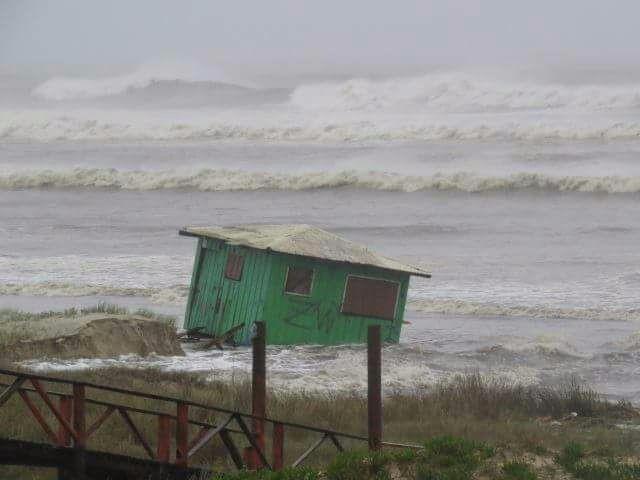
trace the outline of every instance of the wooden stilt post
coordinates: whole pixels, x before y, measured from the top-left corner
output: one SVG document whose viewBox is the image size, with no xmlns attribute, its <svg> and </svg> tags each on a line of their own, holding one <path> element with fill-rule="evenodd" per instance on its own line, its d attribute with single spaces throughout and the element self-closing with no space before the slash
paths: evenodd
<svg viewBox="0 0 640 480">
<path fill-rule="evenodd" d="M 266 417 L 266 326 L 264 322 L 255 322 L 256 328 L 255 335 L 252 340 L 253 353 L 252 376 L 252 415 L 258 417 Z M 252 422 L 252 428 L 253 434 L 260 449 L 264 452 L 265 448 L 265 432 L 264 421 L 259 419 L 254 418 Z M 252 458 L 255 468 L 263 467 L 256 452 L 253 452 Z"/>
<path fill-rule="evenodd" d="M 368 364 L 368 430 L 369 446 L 370 450 L 379 450 L 382 439 L 382 432 L 383 428 L 382 419 L 382 400 L 381 377 L 381 330 L 379 325 L 368 326 L 367 366 Z"/>
</svg>

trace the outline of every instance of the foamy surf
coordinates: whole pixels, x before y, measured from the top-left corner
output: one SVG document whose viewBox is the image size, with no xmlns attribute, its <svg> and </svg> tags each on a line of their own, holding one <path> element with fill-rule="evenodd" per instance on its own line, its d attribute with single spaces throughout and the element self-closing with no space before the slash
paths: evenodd
<svg viewBox="0 0 640 480">
<path fill-rule="evenodd" d="M 116 297 L 138 297 L 147 298 L 152 304 L 185 305 L 188 293 L 188 285 L 176 285 L 165 288 L 123 287 L 104 285 L 81 285 L 59 282 L 39 282 L 22 284 L 14 283 L 0 284 L 0 295 L 42 296 L 49 297 L 99 297 L 103 296 Z"/>
<path fill-rule="evenodd" d="M 297 107 L 313 110 L 347 111 L 356 110 L 410 109 L 445 111 L 538 110 L 572 109 L 585 110 L 640 109 L 640 85 L 633 84 L 619 85 L 569 85 L 527 82 L 454 72 L 427 75 L 376 80 L 364 78 L 355 78 L 342 82 L 330 82 L 302 85 L 296 88 L 291 95 L 291 103 Z"/>
<path fill-rule="evenodd" d="M 282 107 L 268 109 L 178 110 L 68 110 L 63 116 L 56 110 L 0 111 L 0 140 L 41 142 L 66 141 L 183 141 L 188 140 L 302 142 L 480 141 L 491 140 L 515 141 L 608 140 L 627 140 L 640 138 L 640 123 L 636 114 L 567 116 L 547 113 L 539 114 L 475 115 L 369 112 L 311 112 Z"/>
<path fill-rule="evenodd" d="M 435 313 L 445 315 L 460 315 L 486 317 L 523 317 L 543 319 L 571 319 L 613 321 L 640 321 L 640 309 L 619 310 L 600 308 L 563 308 L 541 305 L 504 305 L 492 303 L 484 303 L 453 299 L 414 299 L 409 300 L 408 307 L 416 311 L 427 313 Z"/>
<path fill-rule="evenodd" d="M 148 191 L 155 190 L 176 189 L 213 192 L 222 191 L 288 190 L 292 191 L 348 187 L 362 189 L 404 192 L 433 191 L 487 192 L 532 190 L 537 191 L 602 193 L 619 194 L 640 192 L 640 177 L 606 176 L 557 176 L 531 172 L 524 172 L 501 176 L 487 176 L 472 172 L 440 173 L 424 176 L 413 176 L 384 172 L 356 170 L 312 172 L 296 174 L 256 172 L 222 169 L 202 169 L 194 171 L 167 170 L 161 171 L 133 171 L 108 168 L 77 168 L 69 170 L 56 170 L 42 169 L 0 174 L 0 189 L 39 189 L 46 188 L 69 189 L 80 188 Z"/>
</svg>

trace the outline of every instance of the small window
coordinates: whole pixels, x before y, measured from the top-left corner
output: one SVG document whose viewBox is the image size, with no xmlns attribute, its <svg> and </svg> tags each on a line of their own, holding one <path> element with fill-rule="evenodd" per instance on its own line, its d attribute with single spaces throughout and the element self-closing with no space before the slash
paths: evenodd
<svg viewBox="0 0 640 480">
<path fill-rule="evenodd" d="M 399 287 L 398 283 L 385 280 L 353 276 L 349 275 L 347 279 L 342 307 L 342 313 L 373 317 L 391 320 L 395 319 L 395 313 Z"/>
<path fill-rule="evenodd" d="M 238 281 L 241 280 L 242 276 L 244 257 L 233 252 L 229 252 L 228 256 L 225 270 L 225 274 L 224 274 L 226 278 Z"/>
<path fill-rule="evenodd" d="M 289 267 L 288 269 L 284 293 L 303 295 L 307 296 L 311 294 L 314 272 L 313 269 L 294 267 Z"/>
</svg>

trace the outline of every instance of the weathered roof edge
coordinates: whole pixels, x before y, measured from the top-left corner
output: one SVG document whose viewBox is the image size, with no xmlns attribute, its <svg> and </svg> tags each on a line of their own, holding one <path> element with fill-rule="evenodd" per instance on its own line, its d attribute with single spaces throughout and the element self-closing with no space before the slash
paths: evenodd
<svg viewBox="0 0 640 480">
<path fill-rule="evenodd" d="M 295 256 L 336 263 L 360 266 L 365 266 L 382 270 L 400 272 L 406 273 L 410 275 L 425 278 L 432 278 L 431 274 L 419 268 L 402 264 L 407 269 L 392 269 L 366 263 L 361 263 L 335 260 L 317 256 L 303 255 L 293 253 L 285 251 L 281 251 L 271 248 L 257 248 L 254 246 L 232 241 L 223 237 L 212 236 L 201 233 L 192 232 L 187 229 L 190 227 L 183 227 L 178 232 L 180 236 L 194 237 L 198 238 L 202 237 L 207 238 L 213 238 L 232 245 L 240 245 L 252 249 L 262 251 L 272 251 L 278 253 Z M 401 262 L 396 262 L 401 264 Z"/>
</svg>

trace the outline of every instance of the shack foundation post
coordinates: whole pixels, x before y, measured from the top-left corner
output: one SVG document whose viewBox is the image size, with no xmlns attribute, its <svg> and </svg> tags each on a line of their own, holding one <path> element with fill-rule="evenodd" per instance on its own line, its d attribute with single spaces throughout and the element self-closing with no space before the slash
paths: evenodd
<svg viewBox="0 0 640 480">
<path fill-rule="evenodd" d="M 369 450 L 379 450 L 381 445 L 383 428 L 382 417 L 382 399 L 381 376 L 381 330 L 379 325 L 368 326 L 367 362 L 368 370 L 368 428 Z"/>
</svg>

